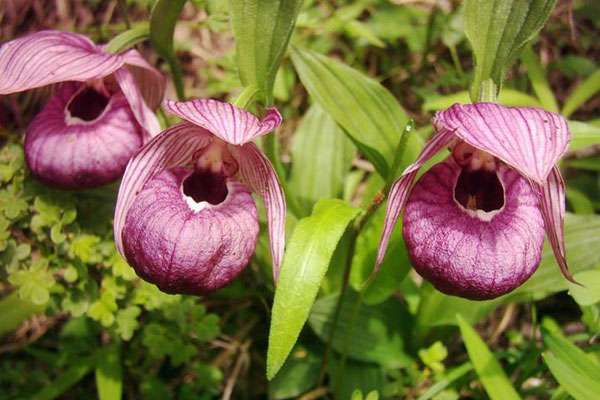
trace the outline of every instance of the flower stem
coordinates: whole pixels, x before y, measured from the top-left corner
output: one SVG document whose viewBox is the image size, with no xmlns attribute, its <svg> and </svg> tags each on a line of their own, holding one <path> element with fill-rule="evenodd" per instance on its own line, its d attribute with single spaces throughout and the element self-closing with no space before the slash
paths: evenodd
<svg viewBox="0 0 600 400">
<path fill-rule="evenodd" d="M 478 102 L 496 102 L 498 93 L 498 87 L 492 79 L 484 80 L 481 84 L 479 91 L 479 95 Z"/>
<path fill-rule="evenodd" d="M 185 100 L 185 92 L 183 80 L 183 72 L 181 66 L 177 57 L 173 51 L 166 59 L 167 62 L 171 71 L 172 76 L 178 99 L 181 101 Z"/>
<path fill-rule="evenodd" d="M 234 101 L 233 104 L 240 108 L 246 109 L 253 103 L 256 98 L 258 93 L 259 93 L 259 89 L 254 85 L 250 85 L 245 87 Z"/>
</svg>

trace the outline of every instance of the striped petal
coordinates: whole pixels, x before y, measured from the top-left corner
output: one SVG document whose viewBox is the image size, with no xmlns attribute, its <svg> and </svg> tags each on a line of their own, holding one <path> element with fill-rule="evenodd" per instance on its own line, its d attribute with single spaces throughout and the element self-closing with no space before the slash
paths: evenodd
<svg viewBox="0 0 600 400">
<path fill-rule="evenodd" d="M 161 130 L 158 120 L 153 112 L 146 103 L 137 83 L 134 74 L 128 69 L 122 68 L 114 72 L 114 75 L 124 95 L 127 99 L 130 105 L 132 111 L 140 125 L 143 127 L 147 134 L 147 139 L 156 136 Z"/>
<path fill-rule="evenodd" d="M 273 271 L 274 281 L 277 282 L 285 245 L 285 228 L 286 206 L 285 196 L 283 190 L 276 173 L 271 163 L 253 143 L 248 143 L 243 146 L 231 148 L 233 154 L 239 164 L 239 173 L 240 181 L 248 186 L 253 192 L 257 193 L 262 197 L 266 209 L 270 240 L 270 246 L 273 264 Z"/>
<path fill-rule="evenodd" d="M 438 130 L 449 130 L 454 132 L 456 136 L 473 146 L 494 155 L 540 185 L 544 185 L 550 172 L 556 163 L 566 150 L 570 137 L 566 120 L 558 114 L 535 108 L 521 108 L 505 107 L 491 102 L 465 105 L 456 104 L 449 108 L 436 114 L 434 124 Z"/>
<path fill-rule="evenodd" d="M 553 167 L 544 185 L 538 185 L 538 193 L 542 215 L 544 222 L 546 233 L 553 250 L 556 259 L 562 273 L 567 280 L 576 283 L 568 269 L 564 240 L 565 193 L 565 184 L 558 168 Z"/>
<path fill-rule="evenodd" d="M 279 126 L 282 119 L 277 109 L 273 108 L 268 109 L 264 118 L 260 120 L 251 113 L 246 111 L 231 104 L 211 99 L 197 99 L 185 102 L 180 102 L 168 100 L 165 101 L 165 107 L 172 113 L 183 119 L 200 126 L 206 129 L 226 142 L 231 144 L 238 145 L 250 142 L 257 137 L 265 134 L 273 130 Z"/>
<path fill-rule="evenodd" d="M 137 50 L 131 49 L 123 53 L 124 61 L 131 72 L 134 76 L 138 87 L 147 105 L 153 110 L 158 108 L 162 102 L 165 91 L 166 84 L 166 80 L 163 74 L 162 74 L 147 62 Z"/>
<path fill-rule="evenodd" d="M 400 215 L 406 204 L 414 180 L 418 172 L 422 165 L 451 142 L 454 137 L 453 131 L 441 130 L 425 145 L 418 158 L 415 162 L 407 167 L 400 178 L 394 182 L 389 193 L 383 232 L 379 245 L 376 262 L 375 272 L 377 272 L 383 260 L 395 225 Z"/>
<path fill-rule="evenodd" d="M 4 43 L 0 48 L 0 94 L 8 94 L 66 81 L 84 81 L 103 78 L 118 70 L 124 64 L 124 59 L 121 55 L 109 54 L 103 51 L 86 37 L 75 33 L 48 30 L 38 32 Z"/>
<path fill-rule="evenodd" d="M 120 253 L 125 257 L 122 240 L 122 232 L 128 210 L 139 192 L 146 182 L 165 169 L 180 166 L 186 166 L 191 163 L 194 153 L 209 144 L 211 140 L 210 132 L 186 122 L 173 126 L 156 136 L 149 142 L 129 161 L 119 189 L 114 220 L 114 231 L 116 246 Z"/>
</svg>

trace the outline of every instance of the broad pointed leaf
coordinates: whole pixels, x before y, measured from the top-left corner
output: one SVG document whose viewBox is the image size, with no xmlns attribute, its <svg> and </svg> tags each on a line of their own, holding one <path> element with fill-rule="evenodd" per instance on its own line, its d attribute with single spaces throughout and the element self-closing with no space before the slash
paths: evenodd
<svg viewBox="0 0 600 400">
<path fill-rule="evenodd" d="M 521 398 L 512 385 L 506 374 L 485 343 L 477 333 L 459 314 L 457 318 L 463 340 L 472 363 L 485 389 L 491 400 L 517 400 Z"/>
<path fill-rule="evenodd" d="M 277 374 L 293 347 L 309 315 L 310 310 L 314 302 L 322 280 L 327 270 L 334 251 L 341 237 L 349 223 L 355 218 L 359 210 L 340 200 L 325 199 L 318 202 L 315 207 L 312 215 L 299 221 L 288 243 L 288 247 L 285 253 L 273 304 L 267 359 L 267 375 L 270 380 Z"/>
</svg>

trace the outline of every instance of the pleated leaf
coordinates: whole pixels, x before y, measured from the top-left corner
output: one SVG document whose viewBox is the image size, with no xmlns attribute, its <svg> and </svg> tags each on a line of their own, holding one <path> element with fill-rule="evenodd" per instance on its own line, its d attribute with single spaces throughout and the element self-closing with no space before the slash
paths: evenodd
<svg viewBox="0 0 600 400">
<path fill-rule="evenodd" d="M 355 148 L 335 122 L 319 105 L 315 104 L 308 110 L 294 135 L 292 150 L 292 167 L 288 187 L 296 197 L 304 215 L 308 215 L 316 202 L 322 198 L 339 198 L 342 193 L 345 177 L 350 167 L 355 154 Z"/>
<path fill-rule="evenodd" d="M 390 171 L 400 138 L 408 120 L 406 113 L 391 94 L 383 86 L 373 79 L 354 69 L 338 61 L 308 50 L 292 48 L 292 60 L 302 82 L 312 98 L 320 104 L 346 132 L 358 148 L 375 167 L 379 174 L 386 178 L 396 171 Z M 419 140 L 411 135 L 404 152 L 406 160 L 413 161 L 420 148 Z"/>
<path fill-rule="evenodd" d="M 556 0 L 466 0 L 465 5 L 465 33 L 471 44 L 475 60 L 475 73 L 474 80 L 471 90 L 471 99 L 474 103 L 480 99 L 481 84 L 491 79 L 498 89 L 501 85 L 505 71 L 518 56 L 524 45 L 528 43 L 542 28 L 554 7 Z"/>
<path fill-rule="evenodd" d="M 302 5 L 302 0 L 230 0 L 229 3 L 234 33 L 236 41 L 236 54 L 240 77 L 244 86 L 253 86 L 260 90 L 264 99 L 267 104 L 271 103 L 273 85 L 278 68 L 284 55 L 295 24 L 296 18 Z"/>
</svg>

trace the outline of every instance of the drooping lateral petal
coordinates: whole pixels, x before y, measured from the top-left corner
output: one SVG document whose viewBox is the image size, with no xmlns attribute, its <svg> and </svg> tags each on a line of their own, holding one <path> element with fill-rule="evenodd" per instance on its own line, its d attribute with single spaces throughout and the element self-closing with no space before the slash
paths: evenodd
<svg viewBox="0 0 600 400">
<path fill-rule="evenodd" d="M 380 240 L 376 262 L 375 272 L 377 272 L 383 260 L 395 225 L 402 211 L 405 206 L 414 180 L 421 166 L 439 151 L 445 147 L 454 137 L 453 131 L 441 130 L 426 144 L 415 162 L 407 167 L 400 178 L 394 182 L 389 193 L 383 232 Z"/>
<path fill-rule="evenodd" d="M 132 72 L 125 68 L 121 68 L 114 73 L 115 78 L 120 86 L 121 90 L 128 101 L 130 105 L 131 109 L 137 120 L 147 133 L 149 138 L 153 137 L 160 132 L 160 125 L 156 116 L 146 103 L 139 88 Z"/>
<path fill-rule="evenodd" d="M 105 52 L 86 37 L 75 33 L 48 30 L 38 32 L 4 43 L 0 48 L 0 94 L 9 94 L 64 81 L 84 81 L 103 78 L 109 75 L 121 67 L 124 62 L 122 55 L 110 54 Z"/>
<path fill-rule="evenodd" d="M 226 142 L 235 145 L 241 145 L 250 141 L 273 130 L 280 125 L 282 118 L 276 108 L 269 108 L 264 118 L 260 120 L 253 114 L 231 104 L 211 99 L 196 99 L 191 101 L 181 102 L 166 100 L 164 106 L 172 113 L 183 119 L 205 128 Z"/>
<path fill-rule="evenodd" d="M 171 127 L 156 136 L 139 151 L 128 163 L 119 189 L 114 220 L 114 232 L 117 249 L 123 256 L 122 232 L 127 212 L 135 198 L 146 182 L 164 169 L 179 166 L 185 166 L 191 163 L 194 153 L 208 145 L 212 138 L 208 131 L 189 123 L 185 122 Z"/>
<path fill-rule="evenodd" d="M 147 62 L 137 50 L 132 49 L 122 54 L 127 67 L 133 74 L 138 87 L 147 105 L 153 110 L 159 107 L 162 101 L 165 92 L 166 82 L 165 76 Z"/>
<path fill-rule="evenodd" d="M 564 277 L 570 281 L 576 283 L 568 269 L 564 239 L 565 196 L 565 185 L 559 169 L 555 165 L 552 169 L 544 185 L 538 185 L 538 193 L 542 215 L 544 222 L 546 233 L 553 250 L 556 260 Z"/>
<path fill-rule="evenodd" d="M 266 209 L 270 240 L 270 246 L 273 264 L 273 269 L 274 281 L 277 282 L 285 245 L 285 227 L 286 205 L 285 196 L 277 175 L 271 163 L 252 142 L 240 147 L 231 147 L 232 152 L 239 164 L 239 171 L 240 181 L 245 184 L 262 197 Z"/>
<path fill-rule="evenodd" d="M 456 104 L 447 109 L 436 114 L 434 124 L 438 130 L 445 129 L 454 131 L 456 136 L 475 147 L 494 155 L 537 183 L 544 184 L 548 175 L 555 164 L 566 150 L 570 137 L 566 120 L 560 115 L 540 109 L 530 108 L 507 107 L 492 103 L 478 103 L 465 105 Z"/>
</svg>

